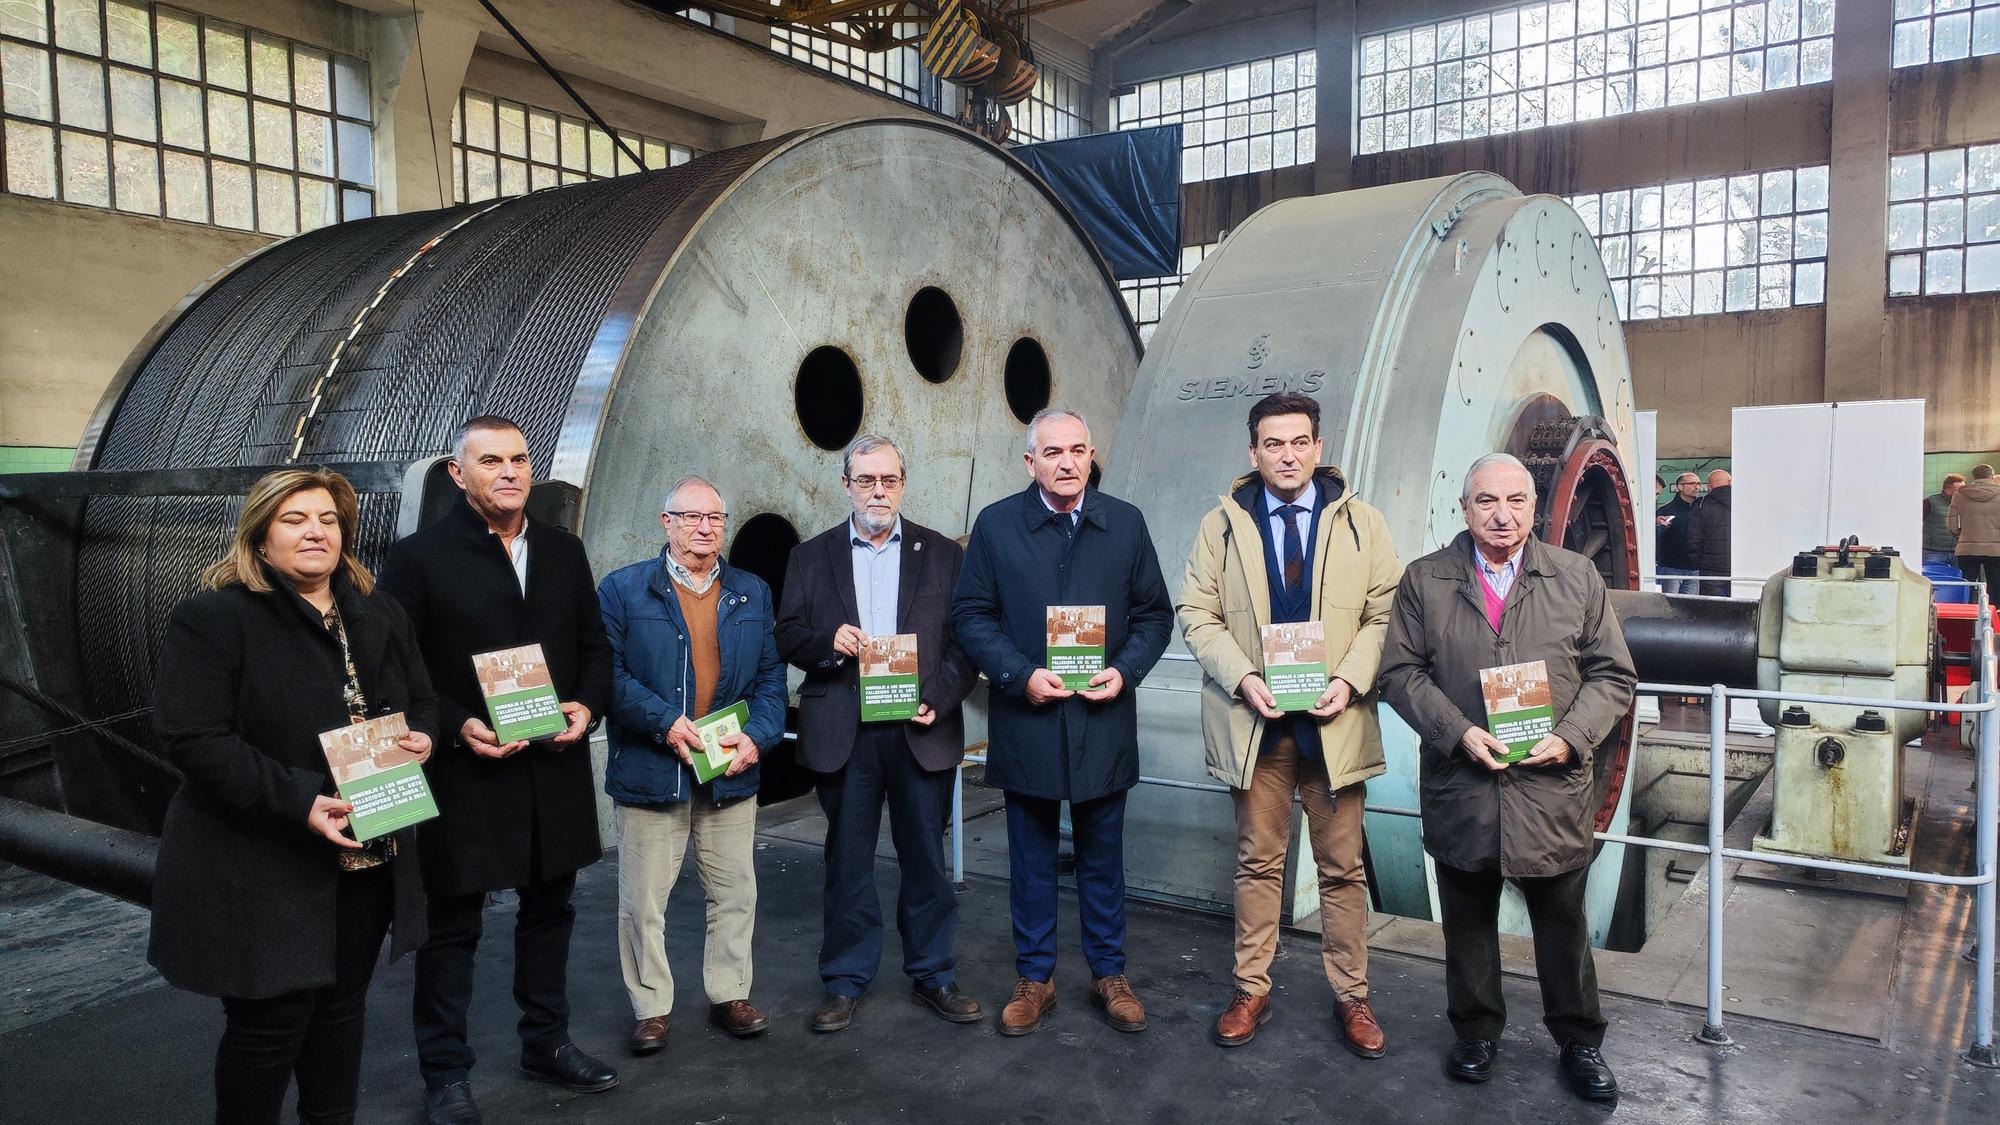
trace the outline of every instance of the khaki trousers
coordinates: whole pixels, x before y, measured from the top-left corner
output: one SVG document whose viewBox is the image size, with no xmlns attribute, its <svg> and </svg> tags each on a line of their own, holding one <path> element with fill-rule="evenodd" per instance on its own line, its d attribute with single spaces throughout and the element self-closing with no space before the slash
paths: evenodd
<svg viewBox="0 0 2000 1125">
<path fill-rule="evenodd" d="M 1268 995 L 1271 989 L 1269 970 L 1275 954 L 1283 900 L 1285 860 L 1292 828 L 1293 794 L 1298 791 L 1306 814 L 1309 840 L 1317 869 L 1321 902 L 1322 954 L 1326 976 L 1340 999 L 1354 1000 L 1367 998 L 1365 925 L 1369 901 L 1362 858 L 1365 782 L 1331 792 L 1324 762 L 1301 759 L 1295 740 L 1284 735 L 1255 764 L 1249 789 L 1232 789 L 1238 832 L 1238 861 L 1234 884 L 1236 926 L 1235 971 L 1237 986 L 1254 996 Z"/>
<path fill-rule="evenodd" d="M 718 806 L 699 793 L 690 800 L 654 808 L 617 806 L 620 835 L 619 866 L 619 947 L 622 975 L 637 1020 L 668 1015 L 674 1006 L 674 984 L 665 946 L 665 910 L 691 840 L 705 896 L 707 925 L 703 959 L 703 983 L 711 1004 L 748 999 L 752 976 L 752 943 L 757 893 L 753 861 L 757 804 L 753 797 Z"/>
</svg>

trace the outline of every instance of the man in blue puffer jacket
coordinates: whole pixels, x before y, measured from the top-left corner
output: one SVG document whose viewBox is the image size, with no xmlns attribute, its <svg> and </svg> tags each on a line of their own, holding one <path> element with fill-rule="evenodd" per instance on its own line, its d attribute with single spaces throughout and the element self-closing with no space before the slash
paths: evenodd
<svg viewBox="0 0 2000 1125">
<path fill-rule="evenodd" d="M 712 483 L 688 476 L 669 489 L 661 516 L 668 543 L 658 558 L 622 568 L 605 578 L 597 590 L 614 663 L 605 790 L 616 804 L 619 827 L 619 937 L 621 968 L 636 1020 L 629 1045 L 635 1055 L 649 1055 L 666 1047 L 674 986 L 666 955 L 664 912 L 691 837 L 709 909 L 703 973 L 711 1023 L 737 1038 L 758 1035 L 769 1021 L 749 1002 L 756 887 L 753 862 L 760 750 L 775 745 L 783 735 L 787 692 L 785 667 L 775 651 L 773 597 L 761 578 L 721 561 L 727 509 Z M 722 741 L 734 751 L 727 772 L 699 785 L 689 759 L 702 745 L 693 721 L 742 701 L 749 711 L 741 732 Z"/>
</svg>

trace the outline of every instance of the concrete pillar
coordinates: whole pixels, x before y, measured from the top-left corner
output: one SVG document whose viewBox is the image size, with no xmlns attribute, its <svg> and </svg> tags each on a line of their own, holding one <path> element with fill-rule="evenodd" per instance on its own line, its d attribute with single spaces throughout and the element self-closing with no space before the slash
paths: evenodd
<svg viewBox="0 0 2000 1125">
<path fill-rule="evenodd" d="M 421 14 L 421 52 L 417 34 L 419 18 L 406 14 L 377 16 L 374 22 L 372 58 L 378 213 L 406 213 L 451 205 L 451 118 L 479 35 L 475 27 L 429 11 Z"/>
<path fill-rule="evenodd" d="M 1348 189 L 1351 181 L 1354 123 L 1353 102 L 1356 55 L 1356 0 L 1315 0 L 1315 37 L 1317 92 L 1314 179 L 1314 193 L 1323 194 Z"/>
<path fill-rule="evenodd" d="M 1892 40 L 1892 0 L 1838 0 L 1835 20 L 1827 270 L 1824 399 L 1828 401 L 1872 399 L 1889 395 L 1883 340 L 1886 292 L 1886 223 Z"/>
</svg>

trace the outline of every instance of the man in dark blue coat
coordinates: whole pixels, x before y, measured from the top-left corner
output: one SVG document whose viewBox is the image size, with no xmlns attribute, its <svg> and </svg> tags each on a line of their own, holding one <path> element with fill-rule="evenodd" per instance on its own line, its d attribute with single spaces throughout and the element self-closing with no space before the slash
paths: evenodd
<svg viewBox="0 0 2000 1125">
<path fill-rule="evenodd" d="M 1084 953 L 1093 974 L 1091 998 L 1115 1029 L 1132 1032 L 1145 1030 L 1145 1012 L 1125 976 L 1122 835 L 1125 794 L 1138 780 L 1136 711 L 1131 692 L 1158 659 L 1168 640 L 1174 614 L 1144 518 L 1135 507 L 1087 487 L 1094 451 L 1085 419 L 1069 410 L 1043 410 L 1030 423 L 1025 461 L 1033 482 L 1025 491 L 988 505 L 975 521 L 954 597 L 952 620 L 960 644 L 990 681 L 987 781 L 1006 792 L 1010 858 L 1010 903 L 1019 979 L 1002 1015 L 1001 1033 L 1015 1037 L 1038 1030 L 1057 1003 L 1051 981 L 1056 958 L 1058 836 L 1062 801 L 1070 803 Z M 1051 606 L 1102 607 L 1104 666 L 1085 686 L 1071 691 L 1048 665 L 1048 611 Z"/>
</svg>

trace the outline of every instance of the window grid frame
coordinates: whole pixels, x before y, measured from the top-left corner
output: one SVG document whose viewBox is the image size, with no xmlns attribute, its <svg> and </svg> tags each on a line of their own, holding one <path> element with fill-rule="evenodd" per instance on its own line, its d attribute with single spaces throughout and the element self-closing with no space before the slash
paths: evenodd
<svg viewBox="0 0 2000 1125">
<path fill-rule="evenodd" d="M 60 44 L 56 0 L 41 0 L 45 41 L 0 32 L 0 44 L 36 51 L 46 62 L 47 118 L 37 118 L 0 108 L 0 193 L 282 238 L 320 228 L 307 225 L 300 188 L 307 183 L 331 189 L 335 224 L 375 214 L 372 65 L 365 59 L 235 21 L 148 0 L 129 0 L 146 9 L 149 63 L 143 66 L 111 57 L 111 5 L 96 0 L 98 53 L 93 55 Z M 49 132 L 52 173 L 51 195 L 17 191 L 11 182 L 8 135 L 13 124 Z M 87 136 L 103 145 L 105 203 L 73 199 L 65 192 L 64 133 Z M 61 59 L 71 58 L 97 68 L 103 128 L 76 125 L 63 121 Z M 144 75 L 151 97 L 152 139 L 128 136 L 116 130 L 112 77 L 121 72 Z M 161 92 L 166 81 L 196 90 L 200 97 L 201 149 L 167 141 Z M 155 210 L 120 205 L 116 152 L 121 143 L 152 152 Z M 167 159 L 169 153 L 202 161 L 202 219 L 169 214 Z M 213 92 L 242 100 L 249 158 L 240 158 L 215 151 L 209 105 Z M 161 70 L 161 11 L 193 21 L 197 77 L 190 77 Z M 234 29 L 244 46 L 244 84 L 241 90 L 210 81 L 209 25 Z M 258 105 L 282 108 L 290 120 L 291 167 L 260 160 L 256 118 Z M 253 56 L 258 35 L 285 45 L 288 101 L 258 93 Z M 217 220 L 215 171 L 218 164 L 247 173 L 248 226 Z M 291 183 L 292 216 L 289 230 L 266 230 L 258 172 L 284 175 Z M 298 168 L 300 113 L 326 120 L 328 174 L 305 172 Z M 327 71 L 327 109 L 320 110 L 297 101 L 299 49 L 323 54 Z M 339 131 L 342 122 L 366 129 L 370 154 L 369 181 L 342 177 Z M 337 61 L 346 59 L 362 74 L 372 116 L 360 118 L 339 110 Z M 367 213 L 348 215 L 350 193 L 367 197 Z"/>
<path fill-rule="evenodd" d="M 1017 107 L 1027 111 L 1013 121 L 1013 133 L 1009 143 L 1028 144 L 1067 139 L 1091 134 L 1093 125 L 1088 83 L 1048 64 L 1041 64 L 1041 73 L 1029 97 Z M 1040 127 L 1045 123 L 1052 126 L 1045 131 Z M 1066 102 L 1064 94 L 1072 95 Z"/>
<path fill-rule="evenodd" d="M 608 133 L 589 119 L 498 95 L 475 87 L 462 86 L 454 103 L 450 133 L 452 193 L 453 203 L 461 204 L 517 197 L 503 190 L 502 162 L 513 161 L 522 164 L 526 194 L 553 187 L 598 181 L 636 173 L 642 169 L 617 170 L 630 160 L 612 143 L 612 171 L 600 174 L 591 168 L 591 143 L 594 135 L 622 138 L 643 157 L 647 145 L 660 145 L 666 149 L 667 161 L 662 167 L 678 167 L 703 154 L 691 146 L 626 129 L 615 129 Z M 488 100 L 494 119 L 493 145 L 489 148 L 470 143 L 465 125 L 468 95 Z M 502 151 L 498 116 L 503 105 L 519 107 L 523 112 L 523 155 L 515 156 Z M 495 194 L 471 199 L 470 160 L 474 152 L 493 159 Z M 555 163 L 534 157 L 533 115 L 546 114 L 555 121 Z M 568 123 L 583 129 L 583 170 L 577 171 L 563 163 L 563 128 Z M 539 168 L 553 173 L 553 181 L 536 188 L 534 172 Z M 660 170 L 649 166 L 644 171 Z"/>
<path fill-rule="evenodd" d="M 1150 278 L 1119 279 L 1118 286 L 1128 314 L 1144 344 L 1149 344 L 1157 326 L 1171 302 L 1198 266 L 1221 245 L 1219 241 L 1203 244 L 1183 245 L 1180 254 L 1181 273 Z M 1157 303 L 1151 318 L 1144 317 L 1142 309 L 1149 293 Z"/>
<path fill-rule="evenodd" d="M 1139 82 L 1111 101 L 1112 129 L 1127 130 L 1172 125 L 1181 128 L 1182 184 L 1311 165 L 1317 157 L 1317 52 L 1311 47 Z M 1280 126 L 1276 103 L 1279 94 L 1293 95 L 1292 124 Z M 1291 86 L 1284 90 L 1277 89 L 1280 62 L 1292 62 Z M 1269 90 L 1256 95 L 1256 67 L 1269 67 Z M 1256 140 L 1268 140 L 1268 167 L 1256 168 Z M 1219 104 L 1211 104 L 1210 78 L 1219 75 L 1223 93 Z M 1230 84 L 1238 70 L 1243 73 L 1243 97 L 1230 97 Z M 1231 150 L 1239 141 L 1243 143 L 1241 169 L 1232 170 Z M 1290 158 L 1281 162 L 1278 158 L 1280 137 L 1290 142 Z M 1203 104 L 1191 109 L 1185 106 L 1189 95 L 1198 89 Z M 1233 118 L 1243 120 L 1241 136 L 1231 135 Z M 1219 139 L 1208 138 L 1210 121 L 1222 130 Z M 1264 131 L 1257 130 L 1258 117 L 1270 118 Z M 1201 139 L 1195 142 L 1191 126 L 1200 126 Z M 1271 106 L 1260 112 L 1255 107 L 1260 100 Z M 1165 109 L 1170 100 L 1178 109 Z M 1149 93 L 1153 109 L 1147 111 Z"/>
<path fill-rule="evenodd" d="M 1988 294 L 2000 291 L 2000 142 L 1936 148 L 1891 155 L 1885 240 L 1885 292 L 1888 299 Z M 1909 214 L 1912 207 L 1919 218 L 1914 245 L 1897 245 L 1897 213 Z M 1919 163 L 1922 182 L 1916 194 L 1899 193 L 1897 168 L 1909 169 L 1911 161 Z M 1957 185 L 1941 191 L 1931 185 L 1944 157 L 1955 157 Z M 1956 234 L 1934 236 L 1934 214 L 1948 217 L 1955 211 Z M 1991 280 L 1977 289 L 1970 286 L 1975 251 Z M 1952 274 L 1948 286 L 1933 288 L 1933 266 L 1949 263 Z M 1974 238 L 1974 205 L 1985 208 L 1987 228 Z M 1899 281 L 1899 267 L 1910 274 Z M 1975 175 L 1982 175 L 1979 188 L 1975 189 Z"/>
<path fill-rule="evenodd" d="M 876 53 L 839 43 L 803 27 L 772 25 L 769 50 L 833 77 L 941 114 L 947 113 L 944 82 L 923 68 L 916 43 Z M 890 77 L 885 70 L 873 69 L 877 63 L 899 53 L 906 61 L 905 74 L 915 73 L 916 84 Z M 929 21 L 925 20 L 898 21 L 898 34 L 922 35 Z M 868 61 L 861 64 L 835 56 L 835 50 L 865 57 Z"/>
<path fill-rule="evenodd" d="M 1536 0 L 1492 7 L 1461 16 L 1363 34 L 1356 39 L 1354 155 L 1366 155 L 1464 141 L 1727 99 L 1831 81 L 1834 0 Z M 1551 80 L 1548 45 L 1566 44 L 1568 79 Z M 1771 48 L 1792 49 L 1789 76 L 1775 82 Z M 1521 15 L 1533 11 L 1541 13 L 1540 39 L 1524 43 Z M 1754 44 L 1744 41 L 1736 17 L 1753 9 L 1759 11 Z M 1509 47 L 1495 45 L 1492 20 L 1504 16 L 1514 24 Z M 1522 58 L 1530 51 L 1540 54 L 1539 82 L 1530 83 L 1521 73 Z M 1584 75 L 1581 48 L 1595 39 L 1598 73 Z M 1772 40 L 1772 14 L 1788 12 L 1791 34 Z M 1389 48 L 1398 37 L 1410 42 L 1402 66 L 1390 65 Z M 1807 31 L 1807 6 L 1822 4 L 1826 26 Z M 1690 96 L 1676 101 L 1673 73 L 1685 66 Z M 1584 113 L 1578 106 L 1579 87 L 1594 84 L 1595 107 Z M 1485 48 L 1474 51 L 1470 42 L 1473 21 L 1485 21 Z M 1676 29 L 1685 27 L 1692 40 L 1693 54 L 1677 54 Z M 1722 15 L 1720 46 L 1707 43 L 1709 18 Z M 1722 89 L 1708 93 L 1705 69 L 1715 60 Z M 1823 57 L 1825 73 L 1807 77 L 1808 51 Z M 1449 137 L 1437 121 L 1441 106 L 1454 109 Z M 1458 66 L 1454 96 L 1445 94 L 1446 67 Z M 1479 92 L 1469 92 L 1472 60 L 1480 60 Z M 1738 61 L 1757 55 L 1754 86 Z M 1585 31 L 1578 16 L 1585 11 L 1606 13 Z M 1493 118 L 1504 98 L 1512 101 L 1505 126 Z M 1403 75 L 1401 106 L 1392 109 L 1395 75 Z M 1538 101 L 1532 123 L 1523 123 L 1524 107 L 1533 95 Z M 1655 76 L 1658 84 L 1656 104 L 1640 104 Z M 1457 30 L 1458 46 L 1446 49 L 1441 42 L 1446 30 Z M 1508 77 L 1502 78 L 1491 60 L 1509 56 Z M 1418 72 L 1427 73 L 1429 90 L 1419 95 Z M 1479 106 L 1479 125 L 1469 124 L 1467 109 Z M 1629 12 L 1611 15 L 1612 5 L 1623 5 Z M 1623 98 L 1624 108 L 1611 108 L 1614 97 Z M 1380 80 L 1379 93 L 1370 91 L 1370 80 Z M 1614 59 L 1614 40 L 1625 38 Z M 1562 120 L 1552 120 L 1560 103 Z M 1647 41 L 1656 35 L 1656 53 Z"/>
<path fill-rule="evenodd" d="M 2000 54 L 2000 0 L 1895 0 L 1892 10 L 1892 68 L 1896 69 Z M 1966 52 L 1943 58 L 1937 56 L 1937 22 L 1952 19 L 1961 13 L 1966 15 Z M 1981 50 L 1980 39 L 1982 30 L 1989 34 L 1987 46 Z M 1953 3 L 1952 7 L 1939 11 L 1939 3 Z M 1920 44 L 1921 54 L 1912 53 Z"/>
<path fill-rule="evenodd" d="M 1647 184 L 1572 195 L 1565 200 L 1578 214 L 1599 250 L 1621 321 L 1667 320 L 1825 306 L 1830 165 L 1811 164 Z M 1784 177 L 1788 199 L 1781 209 L 1766 211 L 1766 184 L 1774 177 Z M 1685 235 L 1686 267 L 1667 268 L 1668 239 Z M 1818 251 L 1802 253 L 1801 219 L 1818 219 Z M 1767 253 L 1767 240 L 1782 224 L 1789 247 L 1782 256 Z M 1638 268 L 1641 236 L 1654 236 L 1651 268 Z M 1814 204 L 1801 206 L 1799 186 L 1803 173 L 1815 181 Z M 1782 270 L 1783 301 L 1769 300 L 1767 274 L 1776 278 Z M 1704 265 L 1703 230 L 1714 230 L 1716 241 L 1708 253 L 1722 256 Z M 1735 277 L 1747 278 L 1747 300 L 1739 301 L 1730 288 Z M 1641 193 L 1653 193 L 1655 214 L 1648 220 L 1642 212 Z M 1718 211 L 1704 216 L 1703 193 L 1714 190 Z M 1684 218 L 1669 214 L 1682 190 L 1686 190 Z M 1606 201 L 1619 198 L 1623 216 L 1613 221 Z M 1713 307 L 1705 307 L 1704 277 L 1713 281 Z M 1735 190 L 1746 181 L 1756 194 L 1744 202 Z M 1642 304 L 1641 286 L 1650 281 L 1650 304 Z M 1732 246 L 1732 236 L 1747 232 L 1748 243 Z M 1685 281 L 1685 292 L 1670 292 Z M 1613 240 L 1623 240 L 1619 247 L 1606 246 Z"/>
</svg>

